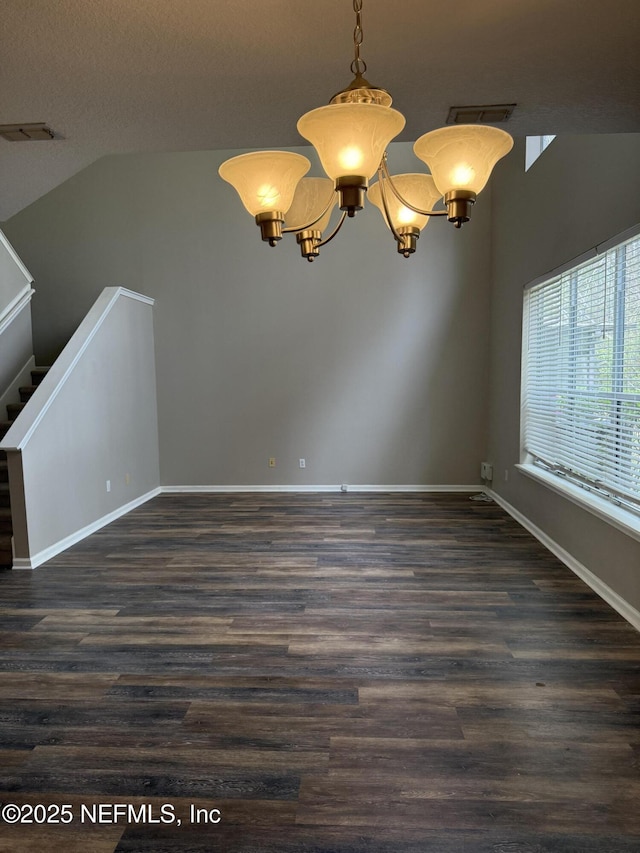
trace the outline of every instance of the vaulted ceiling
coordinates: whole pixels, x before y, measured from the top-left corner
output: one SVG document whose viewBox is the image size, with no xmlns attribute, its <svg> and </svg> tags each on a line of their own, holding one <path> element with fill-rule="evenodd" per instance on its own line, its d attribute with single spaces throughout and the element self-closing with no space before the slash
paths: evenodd
<svg viewBox="0 0 640 853">
<path fill-rule="evenodd" d="M 109 153 L 275 147 L 305 144 L 295 129 L 299 115 L 324 103 L 351 80 L 354 16 L 351 0 L 45 0 L 2 0 L 0 38 L 0 123 L 46 122 L 57 134 L 53 141 L 10 142 L 0 138 L 0 220 L 6 219 L 96 159 Z M 518 103 L 507 129 L 514 135 L 640 132 L 640 2 L 629 0 L 363 0 L 363 53 L 371 82 L 390 91 L 408 123 L 399 139 L 410 140 L 445 123 L 450 105 Z"/>
</svg>

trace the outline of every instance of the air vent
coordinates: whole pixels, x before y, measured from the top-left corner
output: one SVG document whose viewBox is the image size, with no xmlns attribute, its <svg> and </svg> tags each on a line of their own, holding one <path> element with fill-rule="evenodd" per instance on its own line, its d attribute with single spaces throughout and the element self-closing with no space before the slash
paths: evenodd
<svg viewBox="0 0 640 853">
<path fill-rule="evenodd" d="M 44 123 L 27 123 L 23 124 L 0 125 L 0 136 L 9 141 L 51 140 L 55 138 L 54 132 Z"/>
<path fill-rule="evenodd" d="M 451 107 L 446 122 L 448 124 L 464 124 L 485 123 L 494 124 L 508 122 L 517 104 L 500 104 L 498 105 L 485 105 L 459 106 Z"/>
</svg>

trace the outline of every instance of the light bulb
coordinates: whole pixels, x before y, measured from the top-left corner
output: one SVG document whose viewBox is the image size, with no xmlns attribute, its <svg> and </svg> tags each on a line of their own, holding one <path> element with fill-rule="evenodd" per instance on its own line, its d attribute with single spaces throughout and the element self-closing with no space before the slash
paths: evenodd
<svg viewBox="0 0 640 853">
<path fill-rule="evenodd" d="M 451 171 L 451 177 L 450 178 L 452 185 L 458 188 L 465 188 L 469 187 L 473 184 L 475 176 L 475 172 L 473 168 L 467 164 L 462 163 L 455 166 Z"/>
<path fill-rule="evenodd" d="M 256 193 L 258 203 L 262 209 L 267 210 L 277 209 L 281 194 L 276 188 L 271 185 L 264 185 L 259 187 Z"/>
<path fill-rule="evenodd" d="M 363 154 L 361 149 L 355 146 L 349 146 L 342 149 L 339 154 L 339 162 L 341 167 L 345 170 L 350 172 L 354 172 L 362 166 L 363 160 Z"/>
<path fill-rule="evenodd" d="M 417 215 L 415 212 L 404 206 L 401 206 L 396 215 L 397 221 L 399 225 L 408 225 L 415 224 L 417 220 Z"/>
</svg>

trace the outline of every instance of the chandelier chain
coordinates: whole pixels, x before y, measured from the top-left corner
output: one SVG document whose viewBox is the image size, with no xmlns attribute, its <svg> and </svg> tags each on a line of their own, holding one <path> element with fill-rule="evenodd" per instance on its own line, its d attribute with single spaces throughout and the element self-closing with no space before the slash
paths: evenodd
<svg viewBox="0 0 640 853">
<path fill-rule="evenodd" d="M 362 10 L 363 0 L 353 0 L 353 7 L 356 17 L 356 24 L 353 35 L 354 41 L 354 51 L 355 57 L 351 65 L 351 70 L 354 75 L 363 75 L 367 67 L 366 63 L 360 56 L 360 50 L 363 40 L 362 17 Z"/>
</svg>

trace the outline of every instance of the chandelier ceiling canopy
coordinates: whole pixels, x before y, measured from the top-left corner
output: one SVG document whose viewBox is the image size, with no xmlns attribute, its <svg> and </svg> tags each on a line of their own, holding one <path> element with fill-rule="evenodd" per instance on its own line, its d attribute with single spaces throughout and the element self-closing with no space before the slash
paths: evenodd
<svg viewBox="0 0 640 853">
<path fill-rule="evenodd" d="M 219 175 L 236 189 L 245 207 L 260 227 L 262 239 L 274 247 L 285 233 L 295 233 L 303 257 L 311 261 L 318 256 L 320 248 L 336 235 L 347 217 L 352 217 L 364 206 L 366 194 L 380 211 L 396 242 L 398 252 L 407 258 L 414 252 L 420 234 L 433 216 L 444 216 L 458 228 L 470 218 L 471 207 L 486 184 L 496 163 L 512 149 L 513 139 L 508 133 L 492 126 L 469 124 L 447 126 L 424 134 L 414 143 L 414 152 L 431 172 L 390 176 L 387 164 L 386 146 L 404 129 L 405 118 L 391 107 L 392 99 L 388 92 L 369 83 L 364 76 L 366 64 L 359 54 L 362 41 L 362 0 L 352 0 L 355 14 L 353 80 L 348 87 L 334 96 L 329 105 L 311 110 L 298 119 L 297 130 L 315 148 L 327 178 L 304 178 L 312 165 L 307 158 L 297 153 L 280 151 L 259 151 L 236 156 L 220 164 Z M 342 213 L 330 235 L 324 236 L 336 204 Z M 378 180 L 369 187 L 369 181 L 377 174 Z"/>
</svg>

